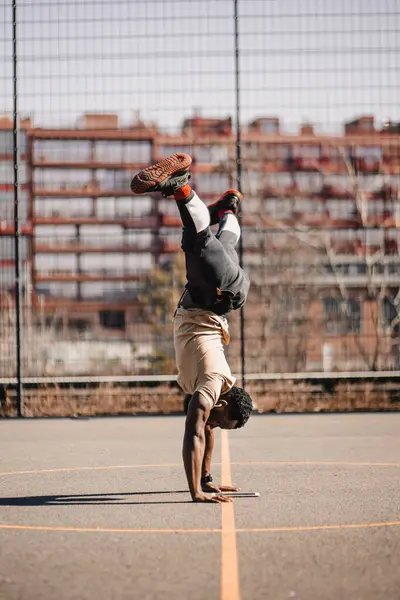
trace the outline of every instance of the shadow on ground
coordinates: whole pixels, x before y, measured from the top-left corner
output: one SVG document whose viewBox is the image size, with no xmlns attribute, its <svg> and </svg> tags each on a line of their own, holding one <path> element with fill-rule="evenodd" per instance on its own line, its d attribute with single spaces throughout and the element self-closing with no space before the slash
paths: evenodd
<svg viewBox="0 0 400 600">
<path fill-rule="evenodd" d="M 145 491 L 97 494 L 58 495 L 56 495 L 0 498 L 0 506 L 34 506 L 75 505 L 131 505 L 154 504 L 174 504 L 191 503 L 191 500 L 152 500 L 130 501 L 126 500 L 126 497 L 157 496 L 165 497 L 167 495 L 180 494 L 184 493 L 189 494 L 188 490 L 173 490 L 169 491 Z"/>
</svg>

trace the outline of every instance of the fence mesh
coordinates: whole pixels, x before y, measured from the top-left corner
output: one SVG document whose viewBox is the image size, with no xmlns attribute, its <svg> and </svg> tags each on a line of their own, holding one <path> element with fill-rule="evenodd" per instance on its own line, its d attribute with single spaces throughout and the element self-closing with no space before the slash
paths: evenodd
<svg viewBox="0 0 400 600">
<path fill-rule="evenodd" d="M 15 284 L 14 272 L 15 258 L 13 232 L 13 222 L 14 218 L 13 201 L 13 133 L 11 127 L 1 128 L 0 133 L 0 341 L 0 373 L 6 376 L 16 376 L 16 354 L 15 341 L 16 337 L 15 318 L 15 296 L 13 292 Z M 7 6 L 3 4 L 0 9 L 1 21 L 0 27 L 1 39 L 0 45 L 1 79 L 1 110 L 10 115 L 12 114 L 13 101 L 12 40 L 12 5 Z"/>
<path fill-rule="evenodd" d="M 191 183 L 206 204 L 237 184 L 237 127 L 240 135 L 243 202 L 242 222 L 245 266 L 253 282 L 245 311 L 244 341 L 240 339 L 239 314 L 230 315 L 231 343 L 226 351 L 233 370 L 240 373 L 241 342 L 244 346 L 247 373 L 399 369 L 400 263 L 400 219 L 399 48 L 400 12 L 397 0 L 322 3 L 318 0 L 282 1 L 112 0 L 18 0 L 17 5 L 17 52 L 12 51 L 12 2 L 2 2 L 1 42 L 2 84 L 0 94 L 0 377 L 15 375 L 15 305 L 13 149 L 13 64 L 17 63 L 18 160 L 21 272 L 23 374 L 27 376 L 105 374 L 163 374 L 175 372 L 171 317 L 186 280 L 180 246 L 180 224 L 174 202 L 152 195 L 134 198 L 129 187 L 132 176 L 143 167 L 178 150 L 191 154 L 194 160 Z M 235 60 L 235 15 L 238 29 L 238 64 Z"/>
</svg>

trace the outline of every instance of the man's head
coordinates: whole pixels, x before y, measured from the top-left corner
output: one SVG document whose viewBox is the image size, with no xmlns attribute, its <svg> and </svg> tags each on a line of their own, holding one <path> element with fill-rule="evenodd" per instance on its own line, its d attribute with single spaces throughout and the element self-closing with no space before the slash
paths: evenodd
<svg viewBox="0 0 400 600">
<path fill-rule="evenodd" d="M 250 395 L 241 388 L 234 385 L 230 391 L 222 395 L 210 414 L 207 423 L 211 428 L 218 427 L 225 429 L 235 429 L 243 427 L 248 420 L 253 409 L 252 401 Z"/>
</svg>

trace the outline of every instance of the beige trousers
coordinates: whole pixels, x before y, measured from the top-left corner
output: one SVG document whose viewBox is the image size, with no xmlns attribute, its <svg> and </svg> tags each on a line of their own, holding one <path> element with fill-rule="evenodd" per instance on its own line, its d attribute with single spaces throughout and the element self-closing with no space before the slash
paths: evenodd
<svg viewBox="0 0 400 600">
<path fill-rule="evenodd" d="M 185 393 L 192 394 L 196 391 L 201 391 L 210 403 L 211 409 L 216 404 L 221 394 L 228 392 L 237 380 L 232 374 L 226 359 L 223 345 L 229 344 L 229 331 L 228 324 L 225 318 L 217 315 L 213 312 L 201 309 L 186 309 L 179 307 L 174 318 L 174 342 L 178 375 L 178 383 Z"/>
</svg>

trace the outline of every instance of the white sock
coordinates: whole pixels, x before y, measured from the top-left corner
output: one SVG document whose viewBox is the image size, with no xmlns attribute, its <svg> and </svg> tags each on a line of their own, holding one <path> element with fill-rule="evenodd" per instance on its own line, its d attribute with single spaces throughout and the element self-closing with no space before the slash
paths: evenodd
<svg viewBox="0 0 400 600">
<path fill-rule="evenodd" d="M 210 217 L 209 212 L 207 207 L 200 199 L 194 191 L 193 197 L 185 205 L 192 219 L 196 229 L 197 234 L 198 233 L 204 230 L 209 226 L 210 222 Z"/>
<path fill-rule="evenodd" d="M 222 218 L 222 223 L 220 223 L 219 236 L 224 232 L 229 232 L 237 237 L 235 243 L 239 240 L 241 233 L 240 227 L 236 216 L 232 213 L 229 212 L 224 214 Z"/>
</svg>

